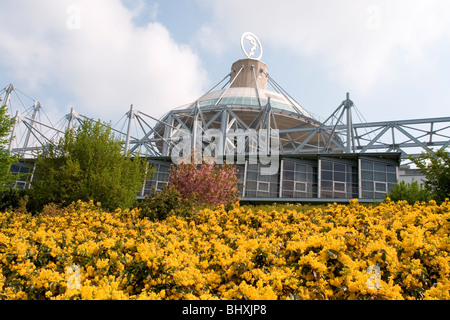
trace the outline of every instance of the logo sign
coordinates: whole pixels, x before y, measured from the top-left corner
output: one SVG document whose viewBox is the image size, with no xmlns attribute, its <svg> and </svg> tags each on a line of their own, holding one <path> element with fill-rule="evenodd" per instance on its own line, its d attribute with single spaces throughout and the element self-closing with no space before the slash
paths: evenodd
<svg viewBox="0 0 450 320">
<path fill-rule="evenodd" d="M 260 175 L 274 175 L 278 173 L 279 167 L 280 137 L 278 129 L 261 129 L 258 131 L 254 129 L 242 130 L 244 129 L 228 129 L 225 135 L 218 129 L 211 129 L 203 130 L 200 123 L 192 134 L 187 129 L 177 129 L 172 136 L 174 144 L 171 151 L 171 159 L 174 164 L 187 163 L 191 163 L 192 156 L 195 164 L 200 164 L 203 162 L 220 164 L 227 163 L 246 164 L 245 158 L 246 148 L 248 144 L 248 164 L 255 164 L 260 163 Z M 235 157 L 237 157 L 237 161 L 235 163 Z"/>
<path fill-rule="evenodd" d="M 370 275 L 367 280 L 366 284 L 369 289 L 375 289 L 379 290 L 381 287 L 381 271 L 379 266 L 375 265 L 372 265 L 367 268 L 366 272 Z"/>
<path fill-rule="evenodd" d="M 80 278 L 81 280 L 81 274 L 80 267 L 77 265 L 71 265 L 66 268 L 66 273 L 71 274 L 72 274 L 67 280 L 66 284 L 68 289 L 80 289 L 81 287 L 81 283 Z"/>
<path fill-rule="evenodd" d="M 243 51 L 247 58 L 251 59 L 260 60 L 262 57 L 263 51 L 262 46 L 258 38 L 253 34 L 249 32 L 246 32 L 242 35 L 241 40 L 241 47 Z M 259 55 L 257 57 L 256 55 L 259 51 Z"/>
</svg>

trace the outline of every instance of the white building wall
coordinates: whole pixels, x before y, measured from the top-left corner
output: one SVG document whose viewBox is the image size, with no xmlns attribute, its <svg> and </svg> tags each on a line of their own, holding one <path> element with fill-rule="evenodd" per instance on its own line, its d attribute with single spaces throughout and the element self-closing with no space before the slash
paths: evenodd
<svg viewBox="0 0 450 320">
<path fill-rule="evenodd" d="M 418 181 L 421 185 L 425 179 L 424 175 L 417 169 L 412 169 L 408 166 L 400 166 L 399 171 L 399 182 L 403 181 L 406 183 L 410 183 L 413 181 Z"/>
</svg>

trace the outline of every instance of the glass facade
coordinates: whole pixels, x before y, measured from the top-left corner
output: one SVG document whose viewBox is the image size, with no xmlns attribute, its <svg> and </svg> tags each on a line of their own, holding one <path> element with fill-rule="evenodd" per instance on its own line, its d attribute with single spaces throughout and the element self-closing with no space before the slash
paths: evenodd
<svg viewBox="0 0 450 320">
<path fill-rule="evenodd" d="M 33 164 L 27 164 L 19 162 L 19 163 L 12 164 L 10 169 L 11 171 L 14 175 L 21 174 L 25 174 L 32 173 L 33 171 Z M 16 180 L 14 187 L 18 189 L 24 189 L 30 186 L 29 185 L 26 181 L 26 178 L 20 180 Z"/>
<path fill-rule="evenodd" d="M 317 197 L 317 165 L 314 165 L 308 162 L 297 161 L 288 159 L 290 160 L 282 160 L 282 188 L 281 197 L 286 198 L 313 198 Z"/>
<path fill-rule="evenodd" d="M 279 197 L 279 174 L 269 175 L 261 175 L 260 164 L 247 164 L 247 168 L 245 184 L 245 197 L 254 198 L 254 197 L 263 198 L 272 198 Z"/>
<path fill-rule="evenodd" d="M 239 180 L 238 185 L 239 194 L 240 194 L 242 198 L 243 195 L 245 190 L 244 187 L 245 178 L 246 166 L 245 164 L 239 164 L 237 165 L 236 166 L 237 172 L 237 176 Z"/>
<path fill-rule="evenodd" d="M 387 163 L 366 159 L 360 159 L 361 167 L 361 194 L 362 198 L 373 199 L 383 199 L 385 194 L 391 190 L 393 186 L 397 181 L 397 167 L 395 164 Z"/>
<path fill-rule="evenodd" d="M 320 159 L 320 198 L 358 198 L 358 169 L 357 164 L 345 163 L 337 161 Z"/>
<path fill-rule="evenodd" d="M 143 187 L 142 196 L 152 194 L 154 186 L 157 191 L 161 191 L 168 182 L 169 176 L 169 171 L 171 164 L 170 162 L 149 161 L 149 163 L 155 170 L 153 175 L 150 179 L 146 181 Z"/>
<path fill-rule="evenodd" d="M 169 170 L 171 166 L 171 162 L 157 161 L 152 160 L 148 162 L 155 170 L 153 176 L 148 180 L 144 183 L 143 189 L 140 195 L 144 196 L 152 193 L 153 186 L 159 191 L 162 190 L 164 186 L 168 183 L 169 175 Z M 238 184 L 238 188 L 241 195 L 243 194 L 244 185 L 245 177 L 245 171 L 246 165 L 235 165 L 238 171 L 237 176 L 239 180 Z"/>
<path fill-rule="evenodd" d="M 312 155 L 300 158 L 286 157 L 280 160 L 280 170 L 275 175 L 261 175 L 261 164 L 236 164 L 238 171 L 237 175 L 239 180 L 238 188 L 243 200 L 247 198 L 275 199 L 352 199 L 356 198 L 369 199 L 383 199 L 385 194 L 390 191 L 397 180 L 398 159 L 392 156 L 385 158 L 376 155 L 372 157 L 366 155 L 362 156 L 356 154 L 343 156 L 326 156 Z M 151 160 L 150 164 L 156 169 L 154 175 L 144 184 L 141 195 L 151 194 L 153 186 L 160 191 L 168 181 L 170 162 Z"/>
<path fill-rule="evenodd" d="M 247 161 L 243 164 L 236 165 L 239 191 L 243 200 L 248 199 L 282 199 L 286 201 L 298 199 L 352 199 L 356 198 L 374 200 L 382 200 L 398 180 L 398 167 L 400 155 L 375 154 L 371 155 L 348 154 L 326 155 L 309 154 L 296 157 L 292 155 L 281 157 L 277 173 L 272 175 L 261 175 L 262 168 L 267 167 L 260 164 L 251 164 Z M 149 163 L 155 170 L 151 178 L 144 182 L 138 196 L 144 196 L 152 193 L 153 187 L 161 191 L 168 182 L 170 168 L 173 164 L 167 159 L 150 159 Z M 34 167 L 33 162 L 12 164 L 11 171 L 15 174 L 32 173 Z M 21 189 L 31 187 L 25 180 L 18 180 L 14 186 Z"/>
</svg>

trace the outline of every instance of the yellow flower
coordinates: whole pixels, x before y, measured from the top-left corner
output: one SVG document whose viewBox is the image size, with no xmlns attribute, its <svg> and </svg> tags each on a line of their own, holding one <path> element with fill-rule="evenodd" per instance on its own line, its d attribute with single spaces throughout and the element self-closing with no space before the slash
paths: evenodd
<svg viewBox="0 0 450 320">
<path fill-rule="evenodd" d="M 109 259 L 101 259 L 96 262 L 96 267 L 99 269 L 107 269 L 107 268 L 109 265 Z"/>
<path fill-rule="evenodd" d="M 117 210 L 111 213 L 103 211 L 93 203 L 79 202 L 64 209 L 64 214 L 57 217 L 41 216 L 14 216 L 10 213 L 0 213 L 0 295 L 4 299 L 259 299 L 411 299 L 417 296 L 429 299 L 449 299 L 450 275 L 450 243 L 447 238 L 450 231 L 450 204 L 421 203 L 411 206 L 404 202 L 386 201 L 376 206 L 360 205 L 355 198 L 347 205 L 331 204 L 327 207 L 316 207 L 272 205 L 256 207 L 235 206 L 227 212 L 222 208 L 200 210 L 191 217 L 183 218 L 174 216 L 159 222 L 141 219 L 137 210 Z M 369 288 L 367 282 L 370 275 L 366 272 L 369 266 L 379 266 L 380 288 Z M 80 277 L 81 289 L 66 290 L 68 277 Z M 79 266 L 79 273 L 66 274 L 66 267 L 73 265 Z"/>
</svg>

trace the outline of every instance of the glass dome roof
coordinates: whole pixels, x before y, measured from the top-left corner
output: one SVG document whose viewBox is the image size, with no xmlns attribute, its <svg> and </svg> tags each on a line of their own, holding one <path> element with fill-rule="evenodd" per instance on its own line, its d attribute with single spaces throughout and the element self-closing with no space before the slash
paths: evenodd
<svg viewBox="0 0 450 320">
<path fill-rule="evenodd" d="M 273 91 L 261 89 L 257 90 L 253 88 L 238 87 L 236 88 L 229 88 L 210 92 L 202 96 L 198 101 L 199 106 L 200 108 L 217 105 L 242 106 L 253 108 L 259 108 L 260 106 L 258 99 L 258 92 L 260 97 L 261 106 L 265 106 L 270 98 L 272 108 L 302 115 L 303 116 L 314 119 L 314 118 L 310 113 L 297 103 L 288 99 L 283 95 Z M 195 102 L 181 106 L 175 109 L 187 109 L 192 108 L 196 105 L 197 101 Z"/>
</svg>

